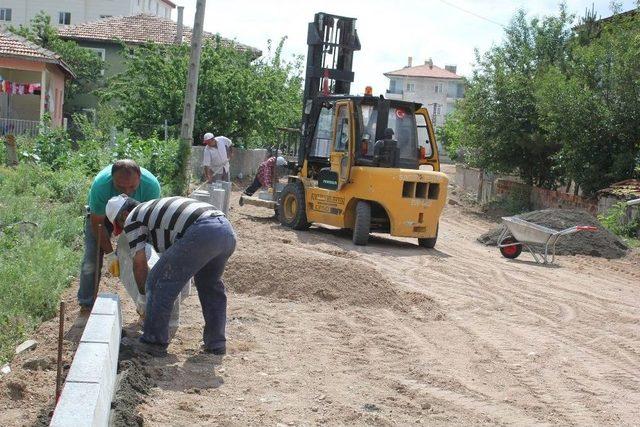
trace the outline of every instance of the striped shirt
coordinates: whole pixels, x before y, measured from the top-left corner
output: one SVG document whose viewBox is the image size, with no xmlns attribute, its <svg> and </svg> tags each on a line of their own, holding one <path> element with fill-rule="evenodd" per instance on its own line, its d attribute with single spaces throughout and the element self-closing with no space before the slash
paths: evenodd
<svg viewBox="0 0 640 427">
<path fill-rule="evenodd" d="M 143 203 L 134 208 L 127 217 L 124 224 L 124 231 L 133 254 L 144 249 L 146 241 L 152 243 L 156 251 L 160 253 L 166 251 L 176 240 L 181 238 L 189 226 L 199 219 L 212 216 L 223 216 L 223 213 L 210 204 L 183 197 L 167 197 L 153 200 Z"/>
</svg>

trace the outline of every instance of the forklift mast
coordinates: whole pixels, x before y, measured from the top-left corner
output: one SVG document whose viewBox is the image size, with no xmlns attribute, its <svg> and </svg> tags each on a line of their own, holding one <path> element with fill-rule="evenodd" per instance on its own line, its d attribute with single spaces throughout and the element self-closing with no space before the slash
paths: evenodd
<svg viewBox="0 0 640 427">
<path fill-rule="evenodd" d="M 303 98 L 303 110 L 301 128 L 301 140 L 298 156 L 298 164 L 302 165 L 308 150 L 308 134 L 314 130 L 313 100 L 324 90 L 330 93 L 348 95 L 350 91 L 350 86 L 354 79 L 354 74 L 352 70 L 353 52 L 361 48 L 355 25 L 356 19 L 324 13 L 316 13 L 314 20 L 308 24 L 308 34 L 307 39 L 308 49 Z"/>
</svg>

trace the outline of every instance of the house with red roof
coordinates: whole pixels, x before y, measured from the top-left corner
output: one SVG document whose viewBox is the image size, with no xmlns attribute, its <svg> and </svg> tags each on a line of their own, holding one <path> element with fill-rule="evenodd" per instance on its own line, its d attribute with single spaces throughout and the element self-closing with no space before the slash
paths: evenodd
<svg viewBox="0 0 640 427">
<path fill-rule="evenodd" d="M 6 31 L 0 31 L 0 135 L 15 134 L 37 134 L 40 125 L 46 114 L 50 116 L 52 126 L 60 126 L 63 122 L 63 112 L 65 81 L 76 77 L 73 72 L 68 66 L 57 54 L 41 47 L 21 37 Z"/>
<path fill-rule="evenodd" d="M 464 96 L 464 78 L 456 74 L 457 67 L 453 65 L 446 65 L 443 69 L 435 65 L 430 58 L 421 65 L 413 66 L 411 57 L 409 57 L 407 66 L 398 70 L 388 72 L 383 74 L 390 79 L 389 88 L 386 92 L 386 96 L 391 99 L 397 99 L 418 102 L 427 108 L 431 116 L 434 126 L 440 126 L 444 124 L 447 115 L 454 111 L 456 102 Z"/>
<path fill-rule="evenodd" d="M 172 11 L 177 7 L 172 0 L 34 0 L 1 0 L 0 5 L 0 27 L 8 25 L 18 26 L 28 24 L 37 14 L 44 12 L 50 16 L 52 25 L 60 27 L 79 24 L 113 16 L 134 15 L 141 13 L 171 19 Z"/>
</svg>

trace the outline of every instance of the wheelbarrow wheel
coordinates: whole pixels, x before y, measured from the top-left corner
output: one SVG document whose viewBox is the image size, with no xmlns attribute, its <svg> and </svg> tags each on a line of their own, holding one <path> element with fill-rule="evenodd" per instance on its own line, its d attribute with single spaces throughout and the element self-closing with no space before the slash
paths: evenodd
<svg viewBox="0 0 640 427">
<path fill-rule="evenodd" d="M 521 254 L 522 250 L 522 244 L 519 244 L 517 240 L 512 237 L 510 237 L 503 240 L 501 244 L 507 245 L 512 244 L 516 244 L 512 246 L 501 247 L 499 248 L 501 253 L 505 258 L 512 259 L 516 258 Z"/>
</svg>

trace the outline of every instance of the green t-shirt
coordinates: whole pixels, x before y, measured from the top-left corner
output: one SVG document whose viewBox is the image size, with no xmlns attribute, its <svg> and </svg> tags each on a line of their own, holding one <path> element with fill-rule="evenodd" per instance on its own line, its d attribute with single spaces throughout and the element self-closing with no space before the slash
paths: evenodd
<svg viewBox="0 0 640 427">
<path fill-rule="evenodd" d="M 122 194 L 114 188 L 111 172 L 112 166 L 109 165 L 99 172 L 96 176 L 89 191 L 88 202 L 91 213 L 97 215 L 106 215 L 106 205 L 109 199 L 120 194 Z M 155 199 L 160 198 L 160 185 L 157 179 L 152 173 L 141 167 L 141 176 L 140 183 L 134 194 L 127 195 L 140 202 L 144 202 Z"/>
</svg>

